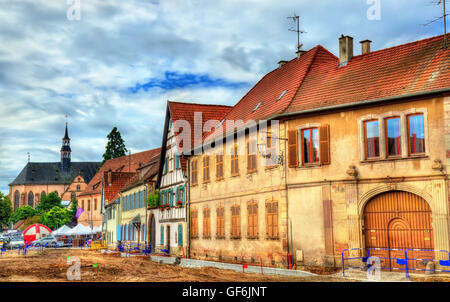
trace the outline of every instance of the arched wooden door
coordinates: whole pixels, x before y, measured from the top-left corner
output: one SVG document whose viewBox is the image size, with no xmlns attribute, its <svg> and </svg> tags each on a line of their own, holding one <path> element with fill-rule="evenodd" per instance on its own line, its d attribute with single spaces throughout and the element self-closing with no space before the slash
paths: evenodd
<svg viewBox="0 0 450 302">
<path fill-rule="evenodd" d="M 413 249 L 433 249 L 434 246 L 431 216 L 431 209 L 426 201 L 419 196 L 408 192 L 398 191 L 393 191 L 378 195 L 368 202 L 364 210 L 364 231 L 366 248 L 379 248 L 388 250 L 370 250 L 370 255 L 382 257 L 387 259 L 381 259 L 381 267 L 398 268 L 404 269 L 405 265 L 397 264 L 396 259 L 404 259 L 405 256 L 403 251 L 397 251 L 396 249 L 404 250 Z M 416 258 L 420 260 L 408 261 L 409 268 L 413 268 L 422 269 L 426 268 L 427 259 L 433 259 L 434 252 L 428 251 L 412 251 L 408 253 L 408 258 Z"/>
</svg>

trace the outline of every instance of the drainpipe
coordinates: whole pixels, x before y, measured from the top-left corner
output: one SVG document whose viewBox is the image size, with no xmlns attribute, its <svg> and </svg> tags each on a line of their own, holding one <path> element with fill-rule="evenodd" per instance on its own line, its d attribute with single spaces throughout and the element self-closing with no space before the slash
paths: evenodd
<svg viewBox="0 0 450 302">
<path fill-rule="evenodd" d="M 285 121 L 285 125 L 284 142 L 284 148 L 283 161 L 285 181 L 286 203 L 286 219 L 287 233 L 286 233 L 288 256 L 292 251 L 293 250 L 292 229 L 290 230 L 289 231 L 290 227 L 290 223 L 292 228 L 292 224 L 289 218 L 289 202 L 288 191 L 287 170 L 288 161 L 287 157 L 288 153 L 287 152 L 287 141 L 286 139 L 287 137 L 288 121 Z M 291 238 L 291 241 L 289 245 L 289 234 Z M 292 261 L 293 256 L 291 254 L 291 263 Z M 289 262 L 288 265 L 289 267 Z"/>
<path fill-rule="evenodd" d="M 148 221 L 147 216 L 148 210 L 147 200 L 148 192 L 148 183 L 144 185 L 145 187 L 145 201 L 144 199 L 145 207 L 145 226 L 146 226 L 144 230 L 144 237 L 145 247 L 147 250 L 147 245 L 148 227 Z"/>
<path fill-rule="evenodd" d="M 186 212 L 187 238 L 188 238 L 187 243 L 187 258 L 189 259 L 191 258 L 190 251 L 191 253 L 190 246 L 191 242 L 190 233 L 190 176 L 190 157 L 187 157 L 187 175 L 186 188 L 187 186 L 186 195 L 186 206 L 187 204 L 186 210 L 187 214 Z"/>
</svg>

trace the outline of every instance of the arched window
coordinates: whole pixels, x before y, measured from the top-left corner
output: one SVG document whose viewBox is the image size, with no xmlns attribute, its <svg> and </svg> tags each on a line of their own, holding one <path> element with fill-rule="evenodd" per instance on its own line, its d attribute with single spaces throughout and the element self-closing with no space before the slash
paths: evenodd
<svg viewBox="0 0 450 302">
<path fill-rule="evenodd" d="M 20 194 L 18 190 L 16 190 L 14 194 L 14 211 L 18 208 L 20 207 Z"/>
<path fill-rule="evenodd" d="M 28 195 L 28 205 L 32 207 L 34 206 L 34 196 L 33 192 L 30 191 Z"/>
</svg>

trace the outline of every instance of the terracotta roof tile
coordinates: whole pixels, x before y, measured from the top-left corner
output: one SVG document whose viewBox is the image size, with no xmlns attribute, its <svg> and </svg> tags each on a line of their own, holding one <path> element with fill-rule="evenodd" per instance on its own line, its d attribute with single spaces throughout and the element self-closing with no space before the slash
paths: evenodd
<svg viewBox="0 0 450 302">
<path fill-rule="evenodd" d="M 114 172 L 135 172 L 139 168 L 139 164 L 146 164 L 154 158 L 159 156 L 161 148 L 157 148 L 113 159 L 106 161 L 103 165 L 91 180 L 84 191 L 80 195 L 80 196 L 92 194 L 101 194 L 101 184 L 103 172 L 110 170 Z M 98 186 L 94 189 L 95 184 Z"/>
</svg>

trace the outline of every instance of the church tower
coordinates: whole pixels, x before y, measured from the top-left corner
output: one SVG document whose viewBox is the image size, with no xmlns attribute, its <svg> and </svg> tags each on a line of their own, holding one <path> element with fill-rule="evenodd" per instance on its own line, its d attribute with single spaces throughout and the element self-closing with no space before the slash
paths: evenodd
<svg viewBox="0 0 450 302">
<path fill-rule="evenodd" d="M 67 121 L 66 122 L 65 135 L 63 139 L 62 138 L 61 158 L 61 172 L 66 173 L 70 172 L 71 158 L 70 138 L 69 138 L 68 134 L 68 130 Z"/>
</svg>

